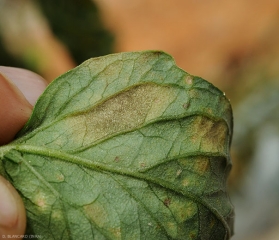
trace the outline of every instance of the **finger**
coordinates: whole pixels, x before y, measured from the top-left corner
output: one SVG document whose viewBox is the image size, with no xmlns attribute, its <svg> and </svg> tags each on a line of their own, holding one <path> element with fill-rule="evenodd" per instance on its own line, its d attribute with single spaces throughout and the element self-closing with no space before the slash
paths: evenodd
<svg viewBox="0 0 279 240">
<path fill-rule="evenodd" d="M 47 81 L 43 78 L 37 74 L 28 70 L 19 68 L 8 67 L 0 66 L 0 71 L 4 76 L 15 84 L 23 94 L 28 101 L 29 101 L 32 106 L 34 106 L 38 98 L 42 93 L 46 87 L 47 85 Z"/>
<path fill-rule="evenodd" d="M 46 82 L 38 75 L 27 70 L 21 69 L 12 68 L 4 67 L 0 67 L 0 102 L 1 106 L 0 111 L 0 145 L 6 144 L 12 140 L 16 134 L 24 125 L 27 121 L 31 114 L 33 106 L 32 106 L 43 91 L 46 86 Z"/>
<path fill-rule="evenodd" d="M 47 84 L 41 77 L 27 70 L 10 68 L 0 66 L 0 125 L 0 144 L 7 143 L 13 139 L 15 135 L 23 126 L 30 116 L 33 107 L 32 106 L 43 91 Z M 18 193 L 7 180 L 0 176 L 0 239 L 4 238 L 17 239 L 24 234 L 26 226 L 26 217 L 23 203 Z"/>
<path fill-rule="evenodd" d="M 0 238 L 5 239 L 5 238 L 14 239 L 18 238 L 24 234 L 26 226 L 26 218 L 25 209 L 22 201 L 17 191 L 13 188 L 11 184 L 0 175 L 0 191 L 1 195 L 0 208 Z M 15 236 L 13 237 L 10 236 Z"/>
</svg>

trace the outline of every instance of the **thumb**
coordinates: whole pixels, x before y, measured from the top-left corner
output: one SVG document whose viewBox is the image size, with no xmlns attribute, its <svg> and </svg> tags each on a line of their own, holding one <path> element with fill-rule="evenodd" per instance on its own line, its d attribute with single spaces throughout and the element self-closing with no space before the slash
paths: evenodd
<svg viewBox="0 0 279 240">
<path fill-rule="evenodd" d="M 30 116 L 34 104 L 36 100 L 43 91 L 47 84 L 40 76 L 27 70 L 0 66 L 0 102 L 1 106 L 0 111 L 0 145 L 8 143 L 13 140 L 15 135 L 23 126 Z M 24 206 L 20 196 L 10 183 L 0 175 L 0 239 L 16 239 L 23 238 L 26 225 L 26 215 Z"/>
<path fill-rule="evenodd" d="M 33 106 L 38 98 L 45 88 L 47 84 L 43 78 L 36 74 L 27 70 L 23 69 L 7 67 L 0 66 L 0 102 L 1 106 L 0 113 L 0 145 L 6 144 L 12 141 L 17 132 L 22 128 L 27 121 L 31 114 Z"/>
<path fill-rule="evenodd" d="M 22 238 L 25 231 L 26 223 L 26 218 L 24 206 L 22 200 L 17 192 L 7 180 L 0 176 L 0 239 L 6 239 L 4 238 L 15 239 Z"/>
</svg>

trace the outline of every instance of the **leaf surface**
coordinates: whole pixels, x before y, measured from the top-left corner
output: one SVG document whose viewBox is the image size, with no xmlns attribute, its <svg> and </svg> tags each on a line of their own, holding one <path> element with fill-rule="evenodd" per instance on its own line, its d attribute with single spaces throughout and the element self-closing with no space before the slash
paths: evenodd
<svg viewBox="0 0 279 240">
<path fill-rule="evenodd" d="M 28 224 L 28 232 L 39 235 L 46 239 L 173 239 L 230 239 L 233 229 L 233 209 L 226 190 L 226 181 L 231 165 L 229 151 L 232 133 L 232 114 L 230 104 L 222 92 L 201 78 L 192 76 L 177 67 L 171 57 L 163 52 L 153 51 L 120 53 L 89 60 L 53 81 L 39 99 L 31 117 L 14 142 L 0 149 L 2 164 L 1 172 L 9 179 L 22 195 L 27 210 Z"/>
</svg>

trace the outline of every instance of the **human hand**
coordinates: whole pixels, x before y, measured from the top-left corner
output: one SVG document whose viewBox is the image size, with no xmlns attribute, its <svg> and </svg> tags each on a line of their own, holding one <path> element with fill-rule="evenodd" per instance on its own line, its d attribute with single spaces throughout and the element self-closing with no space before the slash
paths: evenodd
<svg viewBox="0 0 279 240">
<path fill-rule="evenodd" d="M 27 70 L 0 66 L 0 145 L 4 145 L 12 141 L 17 132 L 24 126 L 31 114 L 34 105 L 37 99 L 44 90 L 47 85 L 46 81 L 38 75 Z M 0 239 L 10 238 L 11 239 L 17 239 L 24 234 L 26 226 L 26 218 L 25 209 L 21 198 L 17 192 L 9 182 L 0 175 Z"/>
</svg>

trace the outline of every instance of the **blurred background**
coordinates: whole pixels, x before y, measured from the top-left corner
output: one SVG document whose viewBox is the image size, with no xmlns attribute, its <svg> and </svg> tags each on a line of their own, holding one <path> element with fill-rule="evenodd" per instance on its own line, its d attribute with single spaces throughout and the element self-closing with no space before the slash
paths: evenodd
<svg viewBox="0 0 279 240">
<path fill-rule="evenodd" d="M 279 234 L 279 0 L 237 0 L 231 1 L 213 0 L 58 0 L 0 0 L 0 65 L 27 68 L 40 74 L 50 82 L 58 76 L 89 58 L 117 52 L 153 49 L 166 51 L 174 57 L 178 65 L 191 74 L 200 76 L 211 82 L 223 91 L 231 101 L 234 112 L 234 134 L 232 148 L 233 169 L 228 182 L 229 189 L 236 213 L 234 240 L 279 240 Z"/>
</svg>

